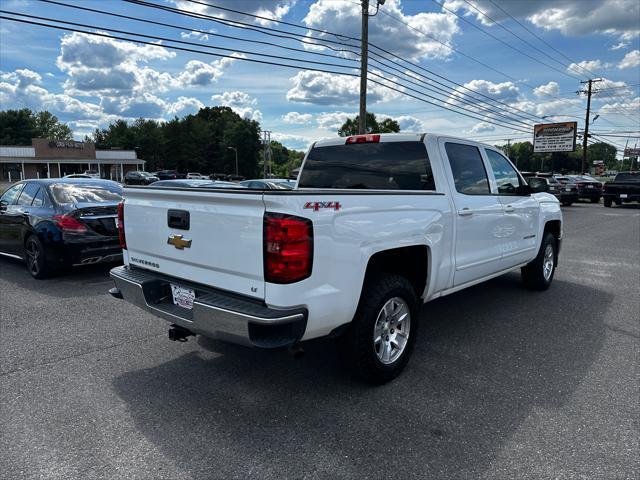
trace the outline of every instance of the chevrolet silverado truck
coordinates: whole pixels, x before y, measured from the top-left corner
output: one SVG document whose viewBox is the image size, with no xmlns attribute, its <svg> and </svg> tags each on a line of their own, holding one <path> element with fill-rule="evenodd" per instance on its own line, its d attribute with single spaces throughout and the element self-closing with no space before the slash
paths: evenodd
<svg viewBox="0 0 640 480">
<path fill-rule="evenodd" d="M 117 218 L 125 265 L 110 270 L 115 286 L 110 293 L 154 314 L 170 323 L 169 338 L 182 341 L 195 334 L 261 348 L 297 346 L 298 342 L 329 335 L 337 338 L 343 362 L 368 383 L 384 383 L 397 376 L 407 363 L 419 333 L 419 314 L 422 304 L 519 268 L 525 286 L 541 291 L 550 287 L 557 263 L 563 229 L 559 202 L 553 195 L 533 190 L 499 149 L 472 141 L 431 134 L 370 134 L 316 141 L 306 155 L 294 190 L 127 187 Z"/>
<path fill-rule="evenodd" d="M 619 206 L 623 204 L 635 201 L 640 203 L 640 172 L 620 172 L 615 176 L 614 181 L 603 184 L 603 202 L 605 207 L 611 207 L 613 203 Z"/>
</svg>

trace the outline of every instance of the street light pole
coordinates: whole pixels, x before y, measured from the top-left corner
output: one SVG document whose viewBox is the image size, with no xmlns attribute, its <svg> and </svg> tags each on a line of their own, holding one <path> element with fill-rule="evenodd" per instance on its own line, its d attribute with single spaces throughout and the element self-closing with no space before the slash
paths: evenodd
<svg viewBox="0 0 640 480">
<path fill-rule="evenodd" d="M 234 151 L 235 153 L 235 173 L 237 177 L 239 175 L 238 160 L 238 155 L 237 148 L 229 146 L 227 149 L 230 149 Z"/>
</svg>

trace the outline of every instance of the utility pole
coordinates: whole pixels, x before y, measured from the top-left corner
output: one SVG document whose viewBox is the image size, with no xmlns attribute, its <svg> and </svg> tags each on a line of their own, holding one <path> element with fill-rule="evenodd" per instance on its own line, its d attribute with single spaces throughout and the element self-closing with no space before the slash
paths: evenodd
<svg viewBox="0 0 640 480">
<path fill-rule="evenodd" d="M 270 146 L 270 137 L 271 131 L 263 130 L 263 178 L 268 178 L 268 174 L 269 170 L 268 166 L 268 162 Z"/>
<path fill-rule="evenodd" d="M 583 84 L 588 83 L 588 88 L 586 93 L 587 95 L 587 102 L 583 143 L 581 173 L 585 173 L 586 169 L 587 155 L 587 151 L 589 134 L 588 134 L 590 114 L 590 109 L 592 90 L 592 84 L 598 82 L 602 81 L 602 79 L 590 79 L 587 81 L 580 82 Z M 581 93 L 585 93 L 582 90 Z"/>
<path fill-rule="evenodd" d="M 358 134 L 366 134 L 366 105 L 367 85 L 368 51 L 368 18 L 369 0 L 362 0 L 361 33 L 360 83 L 359 115 Z"/>
</svg>

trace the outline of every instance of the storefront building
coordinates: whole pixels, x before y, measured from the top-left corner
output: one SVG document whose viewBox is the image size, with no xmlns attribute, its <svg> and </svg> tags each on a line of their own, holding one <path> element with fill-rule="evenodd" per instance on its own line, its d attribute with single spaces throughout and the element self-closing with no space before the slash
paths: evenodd
<svg viewBox="0 0 640 480">
<path fill-rule="evenodd" d="M 94 143 L 63 140 L 36 139 L 32 139 L 32 146 L 0 146 L 0 182 L 14 182 L 22 179 L 37 178 L 58 178 L 75 173 L 83 173 L 87 170 L 97 172 L 100 178 L 122 181 L 127 172 L 133 170 L 144 170 L 145 161 L 137 158 L 136 152 L 132 150 L 96 150 Z"/>
</svg>

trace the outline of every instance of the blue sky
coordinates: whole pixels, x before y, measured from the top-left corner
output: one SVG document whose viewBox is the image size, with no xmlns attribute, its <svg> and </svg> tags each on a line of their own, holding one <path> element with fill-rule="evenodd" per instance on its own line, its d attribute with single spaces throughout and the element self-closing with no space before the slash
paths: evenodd
<svg viewBox="0 0 640 480">
<path fill-rule="evenodd" d="M 89 31 L 101 30 L 107 37 L 97 37 L 0 20 L 0 108 L 48 109 L 70 125 L 78 138 L 118 118 L 167 119 L 196 112 L 201 106 L 228 105 L 245 117 L 256 119 L 285 145 L 302 149 L 319 137 L 333 136 L 345 117 L 357 112 L 358 78 L 247 62 L 260 57 L 238 51 L 242 50 L 329 63 L 316 68 L 355 73 L 356 57 L 327 48 L 358 50 L 357 43 L 348 37 L 359 38 L 359 6 L 356 0 L 147 0 L 153 4 L 179 9 L 191 16 L 115 0 L 59 0 L 64 3 L 171 24 L 179 28 L 168 28 L 32 0 L 1 0 L 2 10 L 87 24 Z M 594 132 L 637 131 L 640 127 L 640 1 L 627 0 L 516 0 L 387 0 L 378 15 L 370 17 L 370 42 L 389 52 L 373 58 L 369 68 L 386 79 L 369 76 L 401 91 L 370 83 L 368 111 L 398 120 L 403 130 L 439 132 L 502 143 L 501 139 L 530 139 L 529 124 L 555 119 L 583 123 L 585 98 L 574 93 L 590 75 L 605 79 L 593 99 L 593 115 L 601 115 L 593 126 Z M 107 28 L 182 40 L 199 46 L 180 45 L 232 56 L 226 59 L 165 48 L 176 43 L 145 39 L 157 45 L 141 45 L 108 37 L 118 35 Z M 304 35 L 305 43 L 289 38 L 274 37 L 203 18 L 201 14 Z M 301 25 L 299 28 L 209 7 L 203 2 Z M 469 118 L 404 95 L 409 92 L 435 103 L 466 111 L 479 118 Z M 260 41 L 273 42 L 300 52 L 266 45 Z M 624 145 L 626 138 L 607 137 L 610 141 Z M 376 60 L 398 68 L 392 72 Z M 240 37 L 248 41 L 231 40 L 221 35 Z"/>
</svg>

